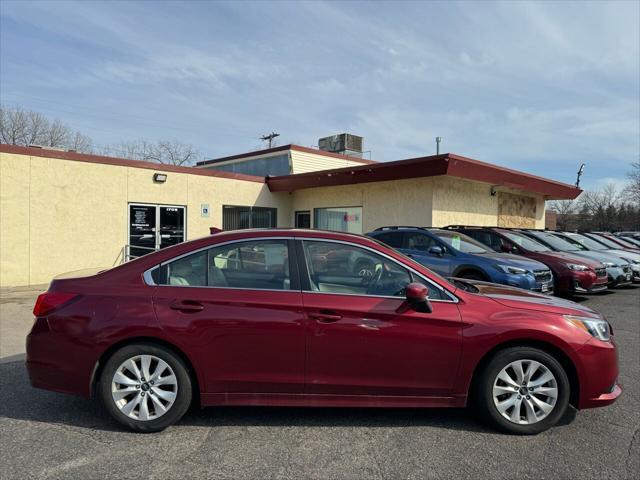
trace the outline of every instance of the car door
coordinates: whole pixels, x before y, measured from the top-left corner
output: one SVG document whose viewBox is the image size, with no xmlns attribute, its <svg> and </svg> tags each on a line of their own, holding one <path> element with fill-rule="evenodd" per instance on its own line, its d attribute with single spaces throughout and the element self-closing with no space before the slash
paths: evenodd
<svg viewBox="0 0 640 480">
<path fill-rule="evenodd" d="M 417 261 L 441 275 L 446 276 L 450 275 L 452 271 L 452 256 L 447 248 L 430 236 L 418 231 L 414 232 L 406 231 L 404 234 L 403 252 Z M 442 251 L 440 254 L 430 252 L 431 247 L 440 247 Z"/>
<path fill-rule="evenodd" d="M 307 318 L 307 347 L 306 392 L 312 394 L 373 395 L 408 395 L 429 396 L 448 395 L 455 380 L 461 353 L 462 325 L 455 298 L 451 297 L 394 260 L 368 249 L 347 243 L 316 240 L 301 240 L 298 244 L 304 307 Z M 327 247 L 369 259 L 374 265 L 374 275 L 358 277 L 350 269 L 336 265 L 329 269 L 317 253 Z M 422 313 L 412 310 L 404 299 L 404 287 L 412 281 L 421 281 L 430 286 L 433 313 Z"/>
<path fill-rule="evenodd" d="M 305 337 L 302 303 L 295 259 L 288 254 L 292 240 L 267 238 L 258 240 L 231 242 L 181 257 L 161 266 L 154 299 L 155 311 L 166 336 L 194 355 L 205 384 L 200 386 L 208 393 L 232 392 L 255 393 L 302 393 L 304 386 Z"/>
</svg>

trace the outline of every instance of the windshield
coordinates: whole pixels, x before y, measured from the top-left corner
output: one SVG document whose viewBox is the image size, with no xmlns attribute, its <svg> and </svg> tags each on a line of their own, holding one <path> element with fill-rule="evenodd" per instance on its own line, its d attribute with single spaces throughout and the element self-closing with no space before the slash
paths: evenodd
<svg viewBox="0 0 640 480">
<path fill-rule="evenodd" d="M 430 231 L 440 239 L 450 245 L 453 249 L 472 254 L 480 254 L 489 253 L 485 246 L 481 243 L 466 235 L 457 232 L 441 231 Z"/>
<path fill-rule="evenodd" d="M 567 234 L 568 238 L 577 242 L 589 249 L 596 251 L 601 251 L 609 249 L 601 243 L 583 235 L 579 234 Z"/>
<path fill-rule="evenodd" d="M 552 249 L 560 251 L 581 251 L 585 249 L 577 245 L 561 238 L 551 233 L 543 232 L 530 232 L 534 237 L 539 239 L 549 245 Z"/>
<path fill-rule="evenodd" d="M 593 239 L 593 240 L 605 245 L 611 249 L 629 248 L 633 248 L 634 246 L 628 243 L 621 239 L 617 240 L 625 245 L 620 245 L 609 239 L 605 237 L 598 235 L 593 236 L 589 235 L 588 237 Z"/>
<path fill-rule="evenodd" d="M 544 252 L 551 251 L 551 249 L 544 245 L 524 235 L 518 233 L 512 232 L 502 232 L 507 238 L 516 244 L 520 246 L 526 250 L 537 252 Z"/>
<path fill-rule="evenodd" d="M 633 246 L 638 247 L 640 246 L 640 241 L 636 239 L 629 237 L 624 237 L 624 240 L 625 242 L 633 244 Z"/>
</svg>

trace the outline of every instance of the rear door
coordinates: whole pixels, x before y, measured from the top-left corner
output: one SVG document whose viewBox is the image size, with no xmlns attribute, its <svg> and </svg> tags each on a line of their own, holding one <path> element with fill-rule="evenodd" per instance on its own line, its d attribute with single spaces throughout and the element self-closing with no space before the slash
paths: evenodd
<svg viewBox="0 0 640 480">
<path fill-rule="evenodd" d="M 461 353 L 462 325 L 455 299 L 430 285 L 433 313 L 422 313 L 409 308 L 404 298 L 404 286 L 413 281 L 427 282 L 398 263 L 362 247 L 336 242 L 305 240 L 298 244 L 304 307 L 308 319 L 307 338 L 307 392 L 312 394 L 445 396 L 449 394 L 455 380 Z M 345 256 L 365 259 L 373 265 L 373 276 L 355 274 L 347 263 L 331 265 L 324 262 L 322 252 L 330 249 Z"/>
<path fill-rule="evenodd" d="M 267 238 L 256 240 L 232 242 L 178 258 L 161 267 L 154 300 L 157 316 L 167 336 L 194 355 L 205 384 L 201 386 L 207 393 L 235 392 L 248 393 L 302 393 L 304 386 L 305 340 L 303 311 L 295 258 L 290 262 L 293 240 Z"/>
</svg>

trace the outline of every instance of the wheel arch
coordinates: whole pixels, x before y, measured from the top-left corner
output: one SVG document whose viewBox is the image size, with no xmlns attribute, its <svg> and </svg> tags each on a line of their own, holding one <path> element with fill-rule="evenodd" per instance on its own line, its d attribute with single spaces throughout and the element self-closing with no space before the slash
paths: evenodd
<svg viewBox="0 0 640 480">
<path fill-rule="evenodd" d="M 560 348 L 547 341 L 535 339 L 510 339 L 494 346 L 484 354 L 474 368 L 468 388 L 468 397 L 469 401 L 473 402 L 474 391 L 473 387 L 481 374 L 491 359 L 499 352 L 508 348 L 515 347 L 527 347 L 536 348 L 545 352 L 553 356 L 562 366 L 567 374 L 570 384 L 570 404 L 576 408 L 578 407 L 580 396 L 580 385 L 578 373 L 576 366 L 571 358 Z"/>
<path fill-rule="evenodd" d="M 453 277 L 457 277 L 465 273 L 474 273 L 480 275 L 484 281 L 491 281 L 489 277 L 484 270 L 477 266 L 469 264 L 464 264 L 457 267 L 452 274 Z"/>
<path fill-rule="evenodd" d="M 140 343 L 151 344 L 168 349 L 177 355 L 186 365 L 192 384 L 193 401 L 200 403 L 200 382 L 192 361 L 181 349 L 174 344 L 161 338 L 148 336 L 137 336 L 121 340 L 111 345 L 101 354 L 94 367 L 90 382 L 90 396 L 94 398 L 96 391 L 96 387 L 105 364 L 110 357 L 117 351 L 125 346 Z"/>
</svg>

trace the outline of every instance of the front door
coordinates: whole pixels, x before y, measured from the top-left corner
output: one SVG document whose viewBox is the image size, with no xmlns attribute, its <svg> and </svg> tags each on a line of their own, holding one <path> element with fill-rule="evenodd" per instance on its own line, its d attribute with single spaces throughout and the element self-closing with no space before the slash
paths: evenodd
<svg viewBox="0 0 640 480">
<path fill-rule="evenodd" d="M 313 394 L 445 396 L 450 393 L 455 381 L 461 353 L 462 324 L 457 306 L 446 294 L 394 261 L 360 247 L 335 242 L 303 241 L 301 249 L 306 262 L 302 270 L 303 300 L 307 321 L 307 372 L 306 391 Z M 433 311 L 429 313 L 421 313 L 409 308 L 404 298 L 404 286 L 413 281 L 419 281 L 429 285 Z M 366 260 L 374 265 L 372 273 L 364 273 L 353 267 Z M 342 258 L 342 262 L 330 262 L 331 257 Z"/>
<path fill-rule="evenodd" d="M 129 204 L 129 246 L 128 259 L 136 258 L 162 248 L 184 242 L 186 233 L 185 224 L 185 207 L 142 204 Z"/>
<path fill-rule="evenodd" d="M 303 228 L 307 229 L 312 227 L 311 226 L 310 211 L 295 211 L 295 228 Z"/>
<path fill-rule="evenodd" d="M 289 261 L 289 240 L 265 239 L 261 240 L 240 241 L 210 248 L 175 260 L 162 267 L 159 283 L 154 295 L 154 306 L 158 320 L 166 335 L 180 347 L 193 353 L 203 379 L 202 389 L 207 393 L 302 393 L 304 388 L 305 333 L 301 294 L 295 268 Z"/>
</svg>

